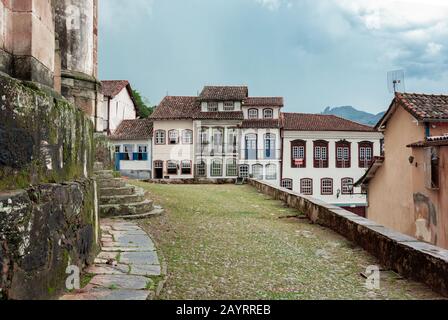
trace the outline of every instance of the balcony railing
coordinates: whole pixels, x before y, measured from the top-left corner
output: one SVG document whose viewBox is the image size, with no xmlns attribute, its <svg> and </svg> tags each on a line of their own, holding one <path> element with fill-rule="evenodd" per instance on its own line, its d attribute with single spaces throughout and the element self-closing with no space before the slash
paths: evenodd
<svg viewBox="0 0 448 320">
<path fill-rule="evenodd" d="M 240 152 L 239 151 L 238 145 L 230 144 L 224 144 L 220 145 L 214 144 L 198 144 L 196 147 L 196 155 L 209 156 L 231 155 L 236 155 Z"/>
</svg>

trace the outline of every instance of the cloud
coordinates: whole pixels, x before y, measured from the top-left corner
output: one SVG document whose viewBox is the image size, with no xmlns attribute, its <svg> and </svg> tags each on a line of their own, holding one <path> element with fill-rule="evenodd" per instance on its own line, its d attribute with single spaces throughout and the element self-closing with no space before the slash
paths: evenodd
<svg viewBox="0 0 448 320">
<path fill-rule="evenodd" d="M 129 25 L 128 24 L 148 17 L 152 15 L 153 13 L 154 0 L 132 0 L 128 2 L 130 3 L 120 0 L 106 0 L 99 3 L 101 12 L 100 19 L 102 26 L 108 29 L 113 29 L 122 28 L 123 24 Z"/>
<path fill-rule="evenodd" d="M 273 11 L 279 9 L 279 8 L 281 4 L 281 0 L 257 0 L 255 1 L 268 9 Z"/>
</svg>

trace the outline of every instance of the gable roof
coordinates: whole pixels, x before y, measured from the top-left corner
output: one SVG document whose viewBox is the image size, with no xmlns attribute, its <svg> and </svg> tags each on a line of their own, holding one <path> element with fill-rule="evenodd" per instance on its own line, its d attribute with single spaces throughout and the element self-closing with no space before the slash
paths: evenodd
<svg viewBox="0 0 448 320">
<path fill-rule="evenodd" d="M 428 94 L 406 93 L 401 93 L 397 92 L 387 112 L 375 127 L 380 128 L 385 125 L 394 113 L 397 107 L 401 106 L 416 119 L 423 122 L 427 122 L 448 121 L 448 95 L 434 95 Z"/>
<path fill-rule="evenodd" d="M 205 86 L 198 98 L 199 101 L 224 101 L 228 100 L 231 101 L 241 101 L 248 97 L 248 86 Z"/>
<path fill-rule="evenodd" d="M 282 97 L 249 97 L 243 100 L 243 106 L 264 107 L 282 107 L 284 106 L 284 102 Z"/>
<path fill-rule="evenodd" d="M 125 88 L 131 84 L 126 80 L 104 80 L 106 81 L 101 81 L 101 93 L 105 96 L 113 98 L 117 95 Z"/>
<path fill-rule="evenodd" d="M 200 108 L 196 97 L 188 96 L 166 96 L 155 110 L 150 118 L 154 120 L 184 119 L 191 119 L 193 114 L 197 112 L 198 108 Z"/>
<path fill-rule="evenodd" d="M 367 187 L 370 181 L 375 177 L 376 173 L 378 170 L 383 164 L 385 160 L 385 156 L 376 156 L 373 161 L 371 165 L 360 179 L 354 183 L 354 187 L 355 186 Z"/>
<path fill-rule="evenodd" d="M 111 137 L 111 140 L 147 140 L 151 138 L 153 133 L 153 122 L 149 119 L 137 119 L 133 120 L 123 120 L 114 133 Z"/>
<path fill-rule="evenodd" d="M 297 131 L 348 131 L 371 132 L 376 130 L 372 127 L 368 126 L 348 120 L 332 115 L 313 114 L 291 113 L 283 113 L 283 126 L 284 130 Z"/>
</svg>

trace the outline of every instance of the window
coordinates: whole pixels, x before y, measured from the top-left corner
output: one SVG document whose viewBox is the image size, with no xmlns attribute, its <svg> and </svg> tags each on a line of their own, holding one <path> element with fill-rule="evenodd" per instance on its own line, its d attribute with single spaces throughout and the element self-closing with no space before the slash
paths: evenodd
<svg viewBox="0 0 448 320">
<path fill-rule="evenodd" d="M 274 164 L 268 164 L 266 167 L 266 180 L 276 180 L 277 178 L 277 166 Z"/>
<path fill-rule="evenodd" d="M 157 169 L 163 169 L 163 161 L 155 161 L 154 164 L 154 168 Z"/>
<path fill-rule="evenodd" d="M 283 179 L 281 182 L 281 187 L 289 190 L 293 190 L 293 180 L 291 179 Z"/>
<path fill-rule="evenodd" d="M 227 159 L 226 168 L 226 170 L 227 176 L 231 177 L 235 177 L 238 176 L 238 170 L 236 157 L 231 159 Z"/>
<path fill-rule="evenodd" d="M 291 167 L 294 168 L 306 168 L 306 141 L 302 140 L 296 140 L 291 142 Z"/>
<path fill-rule="evenodd" d="M 313 180 L 308 178 L 305 178 L 300 180 L 300 193 L 304 195 L 312 195 L 313 193 Z"/>
<path fill-rule="evenodd" d="M 120 153 L 120 148 L 121 146 L 120 145 L 116 145 L 115 148 L 115 153 Z"/>
<path fill-rule="evenodd" d="M 136 156 L 137 158 L 135 159 L 134 157 L 134 160 L 143 161 L 147 161 L 148 159 L 148 149 L 147 145 L 139 145 L 137 146 L 138 152 Z"/>
<path fill-rule="evenodd" d="M 245 138 L 246 149 L 245 150 L 245 159 L 248 160 L 256 160 L 257 158 L 257 135 L 255 134 L 247 134 Z"/>
<path fill-rule="evenodd" d="M 252 173 L 254 178 L 258 180 L 263 180 L 263 165 L 257 164 L 252 166 Z"/>
<path fill-rule="evenodd" d="M 221 177 L 223 174 L 223 165 L 222 160 L 218 159 L 214 159 L 211 164 L 211 176 L 214 177 Z"/>
<path fill-rule="evenodd" d="M 263 112 L 263 118 L 266 119 L 273 119 L 273 109 L 264 109 Z"/>
<path fill-rule="evenodd" d="M 350 142 L 343 140 L 342 141 L 336 142 L 336 168 L 350 168 L 351 166 L 351 154 L 350 156 L 351 150 L 351 146 Z"/>
<path fill-rule="evenodd" d="M 122 155 L 121 160 L 123 160 L 128 161 L 133 160 L 133 153 L 134 145 L 124 145 L 124 153 Z"/>
<path fill-rule="evenodd" d="M 350 178 L 343 178 L 341 182 L 341 193 L 344 194 L 351 194 L 353 193 L 353 189 L 354 179 Z"/>
<path fill-rule="evenodd" d="M 248 112 L 248 118 L 251 119 L 257 119 L 259 118 L 258 113 L 258 109 L 249 109 Z"/>
<path fill-rule="evenodd" d="M 155 134 L 155 144 L 158 145 L 162 145 L 166 144 L 166 132 L 163 130 L 157 130 Z"/>
<path fill-rule="evenodd" d="M 440 161 L 439 154 L 439 149 L 434 147 L 426 149 L 426 161 L 425 166 L 426 168 L 425 173 L 426 183 L 426 187 L 429 189 L 435 190 L 439 189 L 440 185 L 440 181 L 439 176 L 440 172 L 439 165 Z"/>
<path fill-rule="evenodd" d="M 214 154 L 220 154 L 224 152 L 224 129 L 222 128 L 213 128 L 213 150 Z"/>
<path fill-rule="evenodd" d="M 191 161 L 187 160 L 183 161 L 182 160 L 181 167 L 181 174 L 184 175 L 191 175 L 192 173 L 192 166 Z"/>
<path fill-rule="evenodd" d="M 179 131 L 177 130 L 170 130 L 169 133 L 169 144 L 174 145 L 179 143 Z"/>
<path fill-rule="evenodd" d="M 326 141 L 321 140 L 319 141 L 315 141 L 314 144 L 314 167 L 317 168 L 328 168 L 329 164 L 328 159 L 328 142 Z"/>
<path fill-rule="evenodd" d="M 239 168 L 239 177 L 244 178 L 248 178 L 249 176 L 249 166 L 247 165 L 241 165 Z"/>
<path fill-rule="evenodd" d="M 207 168 L 206 164 L 204 160 L 199 160 L 197 164 L 196 165 L 196 175 L 199 177 L 206 177 Z"/>
<path fill-rule="evenodd" d="M 224 111 L 233 111 L 235 110 L 235 106 L 233 101 L 227 101 L 229 102 L 224 102 Z"/>
<path fill-rule="evenodd" d="M 237 148 L 238 142 L 238 132 L 236 128 L 229 128 L 227 131 L 227 152 L 230 153 L 236 154 L 238 152 Z"/>
<path fill-rule="evenodd" d="M 359 167 L 362 168 L 366 168 L 370 167 L 371 164 L 373 159 L 373 143 L 371 142 L 365 141 L 359 143 Z"/>
<path fill-rule="evenodd" d="M 210 112 L 217 112 L 219 110 L 218 103 L 219 102 L 208 102 L 207 105 L 207 111 Z"/>
<path fill-rule="evenodd" d="M 276 138 L 275 134 L 273 134 L 267 133 L 264 138 L 265 146 L 265 159 L 275 159 L 276 157 L 276 145 L 275 147 L 276 142 Z"/>
<path fill-rule="evenodd" d="M 323 178 L 321 181 L 321 194 L 324 195 L 333 195 L 333 179 L 329 178 Z"/>
<path fill-rule="evenodd" d="M 167 171 L 168 175 L 177 175 L 178 173 L 178 165 L 176 161 L 168 161 L 167 164 Z"/>
<path fill-rule="evenodd" d="M 182 133 L 182 144 L 193 144 L 193 134 L 192 130 L 183 130 Z"/>
</svg>

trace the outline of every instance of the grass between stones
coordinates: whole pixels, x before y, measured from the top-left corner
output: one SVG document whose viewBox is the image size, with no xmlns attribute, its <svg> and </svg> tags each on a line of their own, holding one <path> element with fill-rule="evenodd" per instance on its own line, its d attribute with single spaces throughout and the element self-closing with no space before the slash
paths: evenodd
<svg viewBox="0 0 448 320">
<path fill-rule="evenodd" d="M 365 286 L 366 280 L 359 274 L 366 271 L 366 266 L 378 264 L 375 258 L 332 231 L 310 223 L 305 219 L 293 218 L 298 212 L 285 207 L 281 202 L 272 200 L 249 186 L 221 185 L 162 185 L 132 182 L 150 192 L 148 197 L 164 207 L 166 213 L 160 217 L 141 221 L 141 226 L 151 234 L 158 247 L 163 253 L 168 269 L 166 282 L 159 298 L 164 299 L 405 299 L 438 298 L 438 296 L 424 286 L 407 280 L 398 280 L 388 277 L 381 279 L 381 290 L 368 290 Z"/>
</svg>

